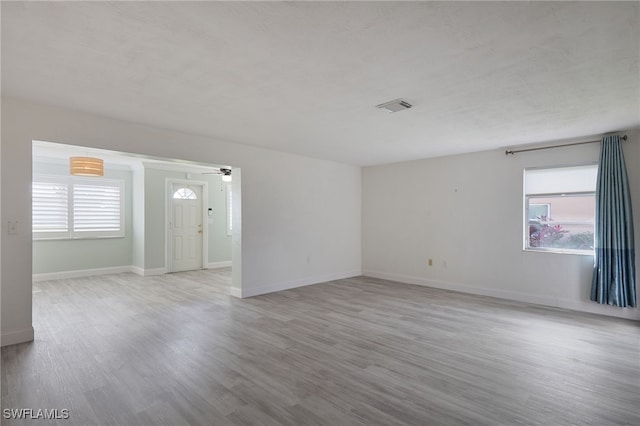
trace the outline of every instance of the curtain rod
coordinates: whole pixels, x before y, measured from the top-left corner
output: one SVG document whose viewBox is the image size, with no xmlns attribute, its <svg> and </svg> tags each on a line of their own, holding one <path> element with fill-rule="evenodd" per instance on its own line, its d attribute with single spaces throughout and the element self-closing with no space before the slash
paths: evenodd
<svg viewBox="0 0 640 426">
<path fill-rule="evenodd" d="M 599 140 L 594 140 L 596 141 L 591 141 L 572 143 L 565 144 L 533 148 L 524 149 L 518 150 L 506 150 L 504 155 L 512 155 L 516 153 L 541 150 L 565 147 L 579 145 L 595 143 L 602 142 Z M 621 140 L 626 141 L 627 139 L 627 134 L 620 137 Z"/>
</svg>

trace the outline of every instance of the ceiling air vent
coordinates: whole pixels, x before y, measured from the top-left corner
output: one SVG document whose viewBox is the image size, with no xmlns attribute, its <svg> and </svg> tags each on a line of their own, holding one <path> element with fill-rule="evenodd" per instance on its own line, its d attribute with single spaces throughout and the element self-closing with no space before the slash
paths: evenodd
<svg viewBox="0 0 640 426">
<path fill-rule="evenodd" d="M 411 108 L 413 106 L 404 100 L 400 99 L 394 99 L 396 100 L 389 101 L 376 106 L 377 108 L 382 109 L 390 113 L 392 113 Z"/>
</svg>

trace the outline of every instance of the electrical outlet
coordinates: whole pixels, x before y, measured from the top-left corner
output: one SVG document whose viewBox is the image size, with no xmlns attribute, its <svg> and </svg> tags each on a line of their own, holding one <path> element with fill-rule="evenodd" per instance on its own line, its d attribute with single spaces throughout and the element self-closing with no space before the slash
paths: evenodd
<svg viewBox="0 0 640 426">
<path fill-rule="evenodd" d="M 428 264 L 429 266 L 433 266 L 433 259 L 428 259 Z"/>
</svg>

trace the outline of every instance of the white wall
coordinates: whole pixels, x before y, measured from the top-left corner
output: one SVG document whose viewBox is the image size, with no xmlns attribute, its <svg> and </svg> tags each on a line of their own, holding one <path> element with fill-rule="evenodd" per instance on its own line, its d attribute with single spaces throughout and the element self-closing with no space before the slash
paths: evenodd
<svg viewBox="0 0 640 426">
<path fill-rule="evenodd" d="M 30 183 L 31 179 L 31 151 L 32 139 L 208 163 L 226 164 L 241 168 L 237 181 L 234 173 L 234 189 L 242 181 L 241 200 L 242 227 L 234 237 L 234 285 L 239 287 L 238 278 L 242 278 L 241 286 L 235 292 L 245 296 L 360 274 L 361 173 L 358 167 L 220 141 L 209 138 L 114 120 L 86 113 L 14 99 L 3 98 L 2 103 L 1 216 L 4 222 L 11 220 L 19 221 L 19 233 L 9 236 L 3 226 L 1 267 L 2 325 L 3 345 L 30 340 L 33 334 L 31 315 L 31 264 L 32 260 Z M 241 250 L 240 268 L 235 267 L 237 247 Z"/>
<path fill-rule="evenodd" d="M 230 185 L 221 181 L 221 176 L 213 175 L 208 176 L 210 180 L 208 201 L 210 205 L 207 207 L 212 209 L 212 215 L 205 218 L 208 227 L 209 247 L 208 254 L 209 258 L 208 261 L 210 265 L 222 264 L 230 262 L 232 258 L 231 242 L 232 238 L 227 232 L 228 215 L 227 212 L 227 192 L 231 190 Z"/>
<path fill-rule="evenodd" d="M 362 209 L 363 275 L 474 293 L 637 319 L 640 315 L 638 309 L 623 309 L 599 305 L 589 301 L 593 256 L 571 255 L 523 251 L 523 187 L 522 176 L 524 167 L 566 165 L 597 162 L 599 143 L 505 156 L 504 150 L 499 150 L 363 168 Z M 630 131 L 624 147 L 631 186 L 635 218 L 636 248 L 640 240 L 640 152 L 637 131 Z M 435 261 L 432 267 L 427 266 L 428 257 Z"/>
<path fill-rule="evenodd" d="M 131 264 L 138 273 L 144 274 L 144 269 L 145 243 L 144 239 L 145 235 L 145 179 L 144 168 L 141 163 L 133 167 L 132 176 L 132 225 L 131 229 L 132 237 L 132 247 Z"/>
</svg>

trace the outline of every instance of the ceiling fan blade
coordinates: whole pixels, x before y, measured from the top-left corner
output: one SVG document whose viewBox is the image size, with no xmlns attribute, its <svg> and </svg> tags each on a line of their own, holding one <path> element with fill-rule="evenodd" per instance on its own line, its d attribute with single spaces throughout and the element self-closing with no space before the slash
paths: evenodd
<svg viewBox="0 0 640 426">
<path fill-rule="evenodd" d="M 216 171 L 207 172 L 203 172 L 200 174 L 207 175 L 231 175 L 231 169 L 227 168 L 221 168 Z"/>
</svg>

